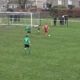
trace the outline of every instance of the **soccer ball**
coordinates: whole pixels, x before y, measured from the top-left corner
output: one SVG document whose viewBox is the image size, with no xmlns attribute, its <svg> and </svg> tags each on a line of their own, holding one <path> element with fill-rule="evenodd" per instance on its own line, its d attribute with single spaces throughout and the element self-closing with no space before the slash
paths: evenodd
<svg viewBox="0 0 80 80">
<path fill-rule="evenodd" d="M 50 35 L 49 33 L 48 37 L 52 36 Z"/>
</svg>

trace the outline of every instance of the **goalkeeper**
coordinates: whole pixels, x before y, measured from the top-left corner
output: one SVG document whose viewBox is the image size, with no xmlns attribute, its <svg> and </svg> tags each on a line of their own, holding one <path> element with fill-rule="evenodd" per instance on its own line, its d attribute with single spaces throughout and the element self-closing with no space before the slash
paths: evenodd
<svg viewBox="0 0 80 80">
<path fill-rule="evenodd" d="M 40 28 L 41 28 L 40 24 L 37 28 L 37 32 L 40 33 Z"/>
</svg>

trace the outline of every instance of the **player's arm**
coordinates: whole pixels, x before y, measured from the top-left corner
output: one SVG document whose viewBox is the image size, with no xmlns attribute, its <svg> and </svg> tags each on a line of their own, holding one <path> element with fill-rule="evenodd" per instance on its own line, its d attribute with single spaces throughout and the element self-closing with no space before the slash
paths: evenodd
<svg viewBox="0 0 80 80">
<path fill-rule="evenodd" d="M 48 28 L 49 30 L 49 27 Z"/>
<path fill-rule="evenodd" d="M 31 29 L 30 27 L 30 31 L 31 33 Z"/>
<path fill-rule="evenodd" d="M 44 26 L 41 28 L 44 29 Z"/>
<path fill-rule="evenodd" d="M 31 42 L 29 40 L 29 45 L 31 45 Z"/>
</svg>

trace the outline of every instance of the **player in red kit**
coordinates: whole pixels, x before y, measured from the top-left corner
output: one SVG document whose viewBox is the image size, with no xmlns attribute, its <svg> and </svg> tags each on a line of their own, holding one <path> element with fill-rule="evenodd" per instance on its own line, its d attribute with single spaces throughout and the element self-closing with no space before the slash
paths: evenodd
<svg viewBox="0 0 80 80">
<path fill-rule="evenodd" d="M 45 31 L 45 38 L 47 36 L 48 32 L 48 25 L 44 25 L 46 26 L 43 26 Z"/>
</svg>

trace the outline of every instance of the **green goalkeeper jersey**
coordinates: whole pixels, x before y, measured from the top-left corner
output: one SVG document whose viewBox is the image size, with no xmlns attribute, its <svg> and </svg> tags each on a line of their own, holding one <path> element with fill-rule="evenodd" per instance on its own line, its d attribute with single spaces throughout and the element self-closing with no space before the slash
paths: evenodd
<svg viewBox="0 0 80 80">
<path fill-rule="evenodd" d="M 24 44 L 30 45 L 29 44 L 30 39 L 27 37 L 25 38 L 24 39 Z"/>
</svg>

